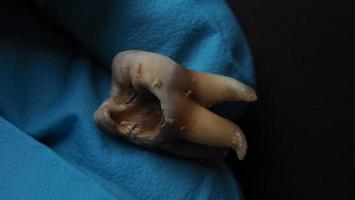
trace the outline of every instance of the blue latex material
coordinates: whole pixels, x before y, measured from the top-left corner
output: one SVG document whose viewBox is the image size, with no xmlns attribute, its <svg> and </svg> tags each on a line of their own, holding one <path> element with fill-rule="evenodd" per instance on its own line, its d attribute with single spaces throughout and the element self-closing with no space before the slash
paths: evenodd
<svg viewBox="0 0 355 200">
<path fill-rule="evenodd" d="M 0 199 L 239 199 L 241 194 L 231 172 L 222 160 L 188 160 L 143 149 L 118 138 L 105 134 L 95 124 L 92 118 L 93 112 L 108 95 L 110 84 L 110 64 L 114 55 L 122 50 L 137 49 L 157 52 L 168 56 L 180 63 L 199 71 L 205 71 L 232 76 L 248 84 L 254 84 L 250 53 L 239 27 L 232 14 L 223 1 L 211 0 L 198 1 L 192 0 L 160 0 L 140 1 L 136 0 L 124 1 L 99 0 L 87 1 L 83 0 L 45 1 L 40 0 L 32 2 L 4 1 L 0 7 Z"/>
</svg>

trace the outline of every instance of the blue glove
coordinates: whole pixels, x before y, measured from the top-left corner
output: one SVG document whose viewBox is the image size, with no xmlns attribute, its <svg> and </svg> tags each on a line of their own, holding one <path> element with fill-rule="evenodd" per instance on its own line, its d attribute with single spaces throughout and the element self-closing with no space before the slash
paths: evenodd
<svg viewBox="0 0 355 200">
<path fill-rule="evenodd" d="M 184 65 L 199 71 L 205 71 L 232 76 L 249 85 L 254 85 L 254 80 L 250 54 L 244 38 L 232 14 L 223 1 L 209 0 L 199 2 L 188 0 L 112 1 L 114 0 L 88 1 L 81 0 L 45 1 L 40 0 L 30 3 L 21 3 L 14 1 L 6 1 L 0 8 L 0 143 L 0 199 L 237 199 L 242 197 L 232 174 L 222 159 L 208 160 L 188 160 L 151 151 L 135 146 L 120 138 L 108 135 L 96 126 L 92 118 L 93 112 L 107 96 L 110 86 L 110 66 L 113 56 L 118 52 L 129 49 L 135 49 L 151 51 L 166 55 Z"/>
</svg>

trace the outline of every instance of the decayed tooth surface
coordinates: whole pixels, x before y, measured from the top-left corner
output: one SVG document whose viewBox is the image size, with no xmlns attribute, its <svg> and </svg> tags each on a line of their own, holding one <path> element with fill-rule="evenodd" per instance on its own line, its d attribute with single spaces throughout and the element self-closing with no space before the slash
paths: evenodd
<svg viewBox="0 0 355 200">
<path fill-rule="evenodd" d="M 181 66 L 166 56 L 144 51 L 126 51 L 119 54 L 114 58 L 112 66 L 112 89 L 109 97 L 94 114 L 95 121 L 113 134 L 124 136 L 136 144 L 150 144 L 159 145 L 166 144 L 174 138 L 205 146 L 212 146 L 210 152 L 216 152 L 216 148 L 231 148 L 235 150 L 240 160 L 244 158 L 247 148 L 247 142 L 244 134 L 236 124 L 213 113 L 205 107 L 224 101 L 255 101 L 257 97 L 253 89 L 237 80 L 228 77 L 207 73 L 195 72 Z M 170 148 L 176 148 L 176 152 L 183 150 L 174 143 Z M 196 150 L 204 149 L 208 152 L 207 148 L 199 146 Z"/>
</svg>

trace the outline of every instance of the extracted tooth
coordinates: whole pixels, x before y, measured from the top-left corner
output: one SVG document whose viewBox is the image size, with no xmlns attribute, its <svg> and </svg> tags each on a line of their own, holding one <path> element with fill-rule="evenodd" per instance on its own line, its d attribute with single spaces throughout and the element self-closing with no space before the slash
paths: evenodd
<svg viewBox="0 0 355 200">
<path fill-rule="evenodd" d="M 247 150 L 247 142 L 244 134 L 240 128 L 232 122 L 206 109 L 215 104 L 225 101 L 255 101 L 258 97 L 253 89 L 237 80 L 224 76 L 213 74 L 193 71 L 179 65 L 168 57 L 154 53 L 134 50 L 122 52 L 115 56 L 112 65 L 112 88 L 108 99 L 102 103 L 94 115 L 95 121 L 105 129 L 116 135 L 122 136 L 136 144 L 151 147 L 161 147 L 165 149 L 169 146 L 177 149 L 169 151 L 179 154 L 183 154 L 188 157 L 197 153 L 186 153 L 186 149 L 198 151 L 202 158 L 208 156 L 201 154 L 202 150 L 209 152 L 225 152 L 224 149 L 230 148 L 236 151 L 239 159 L 243 159 Z M 179 148 L 174 141 L 184 141 L 183 147 Z"/>
</svg>

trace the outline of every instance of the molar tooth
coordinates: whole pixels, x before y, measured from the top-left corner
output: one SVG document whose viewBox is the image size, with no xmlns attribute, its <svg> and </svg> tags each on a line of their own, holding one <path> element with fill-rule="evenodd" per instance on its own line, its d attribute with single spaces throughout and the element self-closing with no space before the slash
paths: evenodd
<svg viewBox="0 0 355 200">
<path fill-rule="evenodd" d="M 136 144 L 153 144 L 172 139 L 181 133 L 179 139 L 184 139 L 188 142 L 219 148 L 231 148 L 235 150 L 240 160 L 244 158 L 247 148 L 247 144 L 245 136 L 239 127 L 232 122 L 219 116 L 206 108 L 224 101 L 255 101 L 257 97 L 255 91 L 248 86 L 232 78 L 215 74 L 192 71 L 183 67 L 168 57 L 153 53 L 135 50 L 137 51 L 124 51 L 115 56 L 112 66 L 112 87 L 109 98 L 101 105 L 94 115 L 95 121 L 114 134 L 123 136 Z"/>
</svg>

